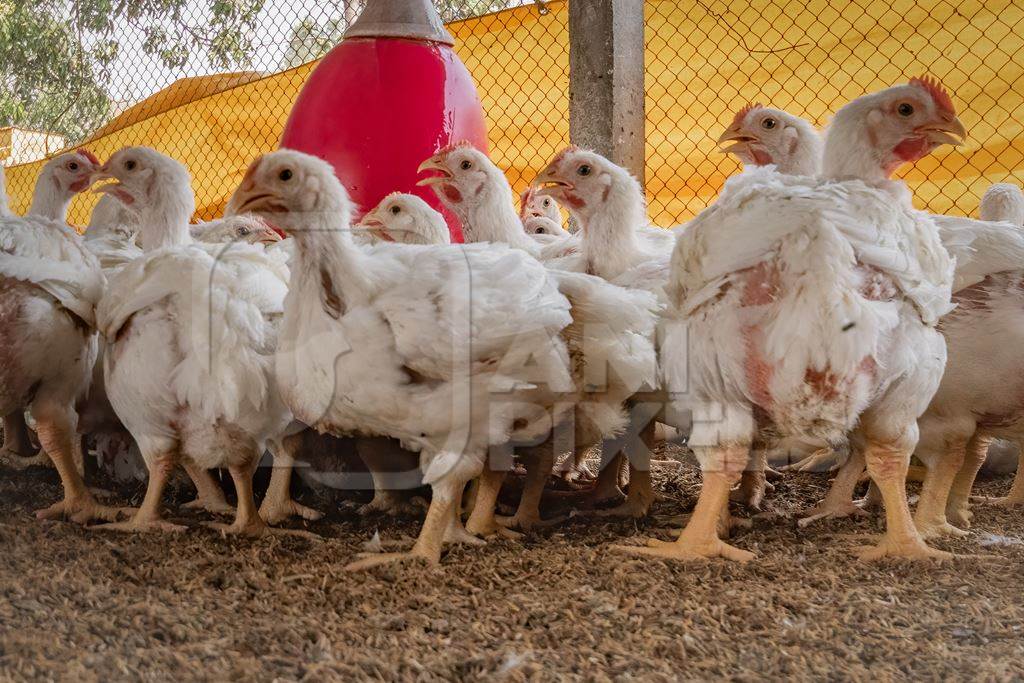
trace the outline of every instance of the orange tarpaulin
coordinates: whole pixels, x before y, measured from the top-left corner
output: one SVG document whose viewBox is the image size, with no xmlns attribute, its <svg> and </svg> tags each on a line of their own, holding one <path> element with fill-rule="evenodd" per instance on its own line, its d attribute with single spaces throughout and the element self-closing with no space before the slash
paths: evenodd
<svg viewBox="0 0 1024 683">
<path fill-rule="evenodd" d="M 1024 147 L 1020 119 L 1024 112 L 1024 90 L 1014 86 L 1024 71 L 1024 39 L 1012 27 L 1024 18 L 1024 8 L 1009 1 L 907 2 L 834 5 L 824 0 L 792 2 L 788 0 L 705 2 L 685 0 L 646 1 L 647 188 L 653 220 L 662 225 L 678 223 L 706 206 L 738 164 L 716 152 L 713 143 L 736 109 L 750 101 L 769 103 L 824 124 L 831 112 L 853 97 L 930 71 L 950 89 L 971 136 L 966 148 L 942 151 L 905 172 L 919 205 L 938 211 L 971 213 L 989 182 L 1024 177 Z M 184 79 L 125 112 L 98 131 L 86 144 L 102 159 L 125 145 L 149 145 L 182 161 L 191 169 L 200 218 L 218 216 L 251 159 L 276 147 L 294 99 L 315 63 L 264 77 L 249 72 Z M 549 2 L 546 16 L 531 5 L 449 25 L 459 53 L 476 79 L 487 114 L 493 155 L 519 190 L 568 138 L 568 57 L 567 4 L 563 1 Z M 25 212 L 40 162 L 7 169 L 13 210 Z M 77 198 L 69 218 L 84 225 L 95 196 Z"/>
</svg>

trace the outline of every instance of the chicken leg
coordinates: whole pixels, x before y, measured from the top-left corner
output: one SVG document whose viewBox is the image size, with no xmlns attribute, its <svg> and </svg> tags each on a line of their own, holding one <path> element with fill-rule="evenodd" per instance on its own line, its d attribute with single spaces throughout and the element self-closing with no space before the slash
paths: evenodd
<svg viewBox="0 0 1024 683">
<path fill-rule="evenodd" d="M 229 514 L 235 512 L 235 508 L 228 503 L 221 488 L 214 479 L 209 470 L 200 467 L 190 460 L 186 460 L 181 464 L 196 488 L 197 495 L 195 499 L 181 506 L 186 509 L 200 509 L 215 514 Z"/>
<path fill-rule="evenodd" d="M 228 464 L 228 470 L 236 490 L 238 503 L 234 520 L 230 525 L 216 522 L 205 522 L 204 526 L 217 530 L 226 535 L 237 535 L 253 537 L 260 537 L 268 535 L 281 535 L 298 536 L 315 540 L 322 540 L 318 535 L 305 531 L 270 527 L 261 517 L 256 507 L 253 484 L 253 478 L 261 456 L 254 447 L 251 458 L 235 464 Z"/>
<path fill-rule="evenodd" d="M 942 453 L 934 454 L 930 457 L 914 519 L 915 524 L 923 539 L 927 540 L 933 538 L 947 535 L 952 536 L 966 536 L 966 532 L 955 527 L 947 521 L 946 512 L 947 503 L 953 482 L 964 463 L 967 444 L 964 439 L 957 439 Z"/>
<path fill-rule="evenodd" d="M 271 531 L 258 512 L 255 503 L 253 487 L 253 476 L 260 457 L 255 454 L 250 461 L 238 464 L 229 464 L 228 469 L 237 493 L 237 504 L 235 518 L 230 525 L 218 523 L 206 523 L 205 526 L 218 530 L 225 534 L 252 536 L 262 536 Z"/>
<path fill-rule="evenodd" d="M 639 432 L 638 440 L 627 443 L 622 450 L 629 461 L 629 480 L 627 497 L 623 503 L 612 508 L 589 512 L 592 516 L 610 516 L 636 518 L 645 516 L 656 497 L 653 488 L 651 474 L 651 454 L 655 445 L 656 428 L 657 424 L 652 418 Z"/>
<path fill-rule="evenodd" d="M 4 443 L 0 449 L 0 462 L 4 462 L 16 469 L 22 469 L 34 466 L 47 466 L 51 464 L 51 460 L 43 449 L 36 450 L 33 445 L 23 411 L 19 410 L 3 418 Z"/>
<path fill-rule="evenodd" d="M 520 502 L 513 517 L 495 517 L 496 522 L 505 527 L 527 531 L 545 523 L 540 514 L 540 505 L 545 486 L 551 473 L 554 461 L 554 440 L 550 438 L 541 444 L 524 449 L 520 456 L 527 462 L 527 475 Z"/>
<path fill-rule="evenodd" d="M 1014 479 L 1009 492 L 1006 497 L 972 497 L 971 500 L 978 503 L 1011 507 L 1016 506 L 1024 505 L 1024 457 L 1019 457 L 1018 465 Z M 1018 448 L 1020 453 L 1024 454 L 1024 444 L 1018 443 Z"/>
<path fill-rule="evenodd" d="M 696 506 L 688 523 L 675 542 L 665 542 L 654 539 L 648 541 L 648 547 L 625 546 L 613 545 L 612 550 L 625 553 L 681 560 L 694 560 L 720 556 L 728 559 L 743 562 L 753 559 L 754 554 L 723 542 L 719 536 L 719 527 L 722 519 L 723 509 L 727 509 L 731 489 L 740 479 L 747 463 L 749 449 L 745 444 L 713 448 L 711 461 L 703 470 L 703 482 Z"/>
<path fill-rule="evenodd" d="M 69 519 L 74 522 L 84 524 L 95 519 L 109 521 L 116 520 L 124 510 L 99 504 L 88 489 L 81 474 L 74 464 L 74 441 L 77 430 L 77 417 L 73 409 L 52 404 L 47 401 L 37 399 L 32 408 L 42 448 L 52 455 L 52 460 L 61 480 L 64 493 L 63 500 L 47 508 L 37 511 L 36 516 L 41 519 Z"/>
<path fill-rule="evenodd" d="M 479 484 L 469 518 L 466 523 L 466 530 L 470 533 L 482 538 L 494 535 L 517 539 L 523 535 L 506 528 L 498 523 L 495 516 L 495 510 L 499 493 L 507 473 L 501 469 L 493 469 L 486 465 L 479 479 Z"/>
<path fill-rule="evenodd" d="M 485 540 L 469 532 L 463 524 L 459 503 L 457 502 L 450 507 L 449 518 L 444 534 L 443 541 L 444 544 L 458 544 L 476 546 L 487 545 Z"/>
<path fill-rule="evenodd" d="M 97 530 L 127 532 L 148 532 L 157 531 L 182 532 L 186 530 L 185 526 L 173 524 L 163 519 L 161 510 L 163 494 L 167 483 L 178 462 L 177 449 L 166 450 L 146 459 L 149 466 L 149 476 L 143 501 L 130 520 L 123 522 L 99 525 L 91 528 Z M 140 450 L 145 444 L 139 442 Z"/>
<path fill-rule="evenodd" d="M 413 547 L 409 552 L 399 553 L 378 553 L 366 555 L 344 567 L 346 571 L 360 571 L 381 565 L 412 560 L 422 560 L 433 566 L 439 563 L 446 530 L 451 522 L 451 508 L 458 505 L 458 499 L 465 487 L 466 481 L 446 478 L 432 484 L 432 499 L 421 531 Z"/>
<path fill-rule="evenodd" d="M 901 557 L 913 559 L 924 559 L 931 558 L 942 559 L 952 557 L 951 554 L 927 546 L 912 521 L 906 495 L 906 477 L 911 455 L 910 450 L 868 439 L 866 443 L 864 455 L 869 474 L 878 487 L 883 498 L 886 517 L 886 532 L 877 546 L 866 549 L 860 553 L 860 559 L 867 561 L 891 557 Z"/>
<path fill-rule="evenodd" d="M 374 496 L 371 502 L 359 508 L 358 512 L 362 515 L 377 513 L 396 515 L 419 513 L 423 510 L 407 500 L 403 492 L 418 487 L 421 483 L 417 457 L 404 449 L 394 439 L 376 437 L 372 438 L 360 438 L 356 445 L 357 453 L 371 474 L 374 486 Z"/>
<path fill-rule="evenodd" d="M 315 521 L 323 518 L 323 513 L 303 505 L 292 499 L 290 491 L 291 480 L 296 454 L 301 447 L 303 440 L 302 432 L 271 441 L 270 448 L 273 458 L 271 478 L 263 501 L 259 510 L 260 517 L 268 524 L 277 524 L 293 516 L 297 516 L 307 521 Z"/>
<path fill-rule="evenodd" d="M 952 524 L 963 529 L 969 528 L 973 514 L 970 510 L 970 494 L 978 472 L 986 460 L 989 447 L 993 439 L 989 436 L 976 433 L 967 445 L 963 464 L 956 476 L 950 490 L 946 508 L 946 518 Z"/>
<path fill-rule="evenodd" d="M 865 457 L 863 451 L 857 447 L 851 447 L 846 462 L 841 466 L 825 498 L 815 507 L 805 511 L 803 516 L 798 522 L 799 527 L 805 527 L 817 520 L 828 518 L 839 518 L 854 515 L 866 515 L 867 513 L 852 500 L 859 480 L 865 468 Z"/>
</svg>

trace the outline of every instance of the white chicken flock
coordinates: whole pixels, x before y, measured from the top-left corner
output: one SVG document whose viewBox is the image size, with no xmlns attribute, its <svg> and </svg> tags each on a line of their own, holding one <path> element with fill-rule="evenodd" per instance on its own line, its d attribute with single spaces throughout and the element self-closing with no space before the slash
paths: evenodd
<svg viewBox="0 0 1024 683">
<path fill-rule="evenodd" d="M 1024 370 L 1014 351 L 1024 339 L 1024 196 L 1014 185 L 993 186 L 982 201 L 981 222 L 918 211 L 894 171 L 966 136 L 948 93 L 925 77 L 856 99 L 838 111 L 823 137 L 808 121 L 758 104 L 739 110 L 718 142 L 746 164 L 711 206 L 687 224 L 668 231 L 650 226 L 642 187 L 627 171 L 594 152 L 570 147 L 551 160 L 514 207 L 510 183 L 486 154 L 465 143 L 442 149 L 420 166 L 425 184 L 461 222 L 468 245 L 451 244 L 445 219 L 418 196 L 391 194 L 353 225 L 355 207 L 329 164 L 288 149 L 254 160 L 220 221 L 190 226 L 195 207 L 188 171 L 177 161 L 144 146 L 121 149 L 102 164 L 84 149 L 57 157 L 44 167 L 28 216 L 0 216 L 0 396 L 7 461 L 24 463 L 33 452 L 25 412 L 64 484 L 64 499 L 38 513 L 116 531 L 184 531 L 163 517 L 163 493 L 171 472 L 181 464 L 197 486 L 196 506 L 219 514 L 232 509 L 208 471 L 226 468 L 239 495 L 233 524 L 213 527 L 236 534 L 306 533 L 270 526 L 291 517 L 320 518 L 289 496 L 289 478 L 305 430 L 356 438 L 377 487 L 371 509 L 393 509 L 401 498 L 390 483 L 388 458 L 415 457 L 432 494 L 421 533 L 407 552 L 367 554 L 348 565 L 354 570 L 410 559 L 438 563 L 445 543 L 483 544 L 493 534 L 512 536 L 543 524 L 541 500 L 554 463 L 564 455 L 578 476 L 588 451 L 599 447 L 603 467 L 585 495 L 591 502 L 619 497 L 622 471 L 629 465 L 628 492 L 621 503 L 593 513 L 641 517 L 656 499 L 649 474 L 656 422 L 683 430 L 702 467 L 703 483 L 695 510 L 676 541 L 613 547 L 620 552 L 678 559 L 721 557 L 746 562 L 753 554 L 729 544 L 731 495 L 755 507 L 764 495 L 768 453 L 786 438 L 847 454 L 830 494 L 806 519 L 864 513 L 853 489 L 865 467 L 885 508 L 886 534 L 860 557 L 948 557 L 926 543 L 938 535 L 967 533 L 971 484 L 992 439 L 1024 438 Z M 99 505 L 83 480 L 81 436 L 126 428 L 150 473 L 145 499 L 137 510 Z M 102 197 L 83 238 L 65 223 L 70 199 L 102 179 Z M 515 516 L 496 516 L 497 498 L 515 455 L 528 470 Z M 912 454 L 928 468 L 920 500 L 912 517 L 904 485 Z M 276 458 L 270 488 L 257 510 L 252 475 L 266 449 Z M 1005 503 L 1024 503 L 1021 473 Z M 571 216 L 574 233 L 563 227 L 562 209 Z"/>
</svg>

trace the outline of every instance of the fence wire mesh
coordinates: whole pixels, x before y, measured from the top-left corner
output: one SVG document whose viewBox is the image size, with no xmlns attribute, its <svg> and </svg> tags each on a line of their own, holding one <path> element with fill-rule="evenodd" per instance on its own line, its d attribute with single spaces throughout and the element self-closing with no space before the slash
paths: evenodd
<svg viewBox="0 0 1024 683">
<path fill-rule="evenodd" d="M 708 205 L 740 164 L 716 150 L 715 141 L 740 106 L 761 101 L 824 126 L 832 112 L 854 97 L 928 72 L 949 86 L 972 139 L 966 149 L 944 151 L 904 172 L 920 206 L 939 212 L 971 214 L 989 182 L 1024 179 L 1024 143 L 1020 122 L 1024 116 L 1024 9 L 1013 1 L 859 0 L 832 5 L 824 0 L 645 0 L 646 31 L 647 191 L 652 220 L 663 226 L 681 223 Z M 364 0 L 40 0 L 0 4 L 0 64 L 5 80 L 0 109 L 0 158 L 8 168 L 8 187 L 14 211 L 27 211 L 41 157 L 83 143 L 103 158 L 127 143 L 150 145 L 183 161 L 193 173 L 199 219 L 218 216 L 232 186 L 252 158 L 277 146 L 289 111 L 310 72 L 361 11 Z M 518 192 L 558 149 L 569 143 L 568 0 L 437 0 L 436 4 L 457 42 L 456 49 L 477 83 L 488 121 L 492 153 Z M 91 200 L 75 202 L 68 220 L 81 226 L 87 223 Z"/>
</svg>

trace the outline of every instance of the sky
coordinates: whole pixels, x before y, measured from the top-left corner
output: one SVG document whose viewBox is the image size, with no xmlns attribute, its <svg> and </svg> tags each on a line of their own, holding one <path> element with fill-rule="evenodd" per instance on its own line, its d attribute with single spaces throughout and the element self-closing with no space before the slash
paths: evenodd
<svg viewBox="0 0 1024 683">
<path fill-rule="evenodd" d="M 147 55 L 141 47 L 145 39 L 144 32 L 126 25 L 118 36 L 121 51 L 112 71 L 112 76 L 108 90 L 115 101 L 125 104 L 134 103 L 186 76 L 206 75 L 220 71 L 208 64 L 204 50 L 198 46 L 187 65 L 179 69 L 168 69 L 156 57 Z M 309 16 L 321 23 L 343 15 L 341 0 L 267 0 L 259 16 L 257 35 L 251 70 L 271 73 L 280 70 L 287 48 L 292 26 Z M 201 21 L 208 13 L 208 0 L 189 0 L 187 13 Z M 516 0 L 516 4 L 528 4 L 534 0 Z"/>
<path fill-rule="evenodd" d="M 109 91 L 113 99 L 120 102 L 136 102 L 161 89 L 182 77 L 211 74 L 221 71 L 208 65 L 204 48 L 197 46 L 188 63 L 180 69 L 168 69 L 157 57 L 148 55 L 142 48 L 145 37 L 143 31 L 126 25 L 117 37 L 121 47 L 120 55 L 113 68 Z M 321 20 L 341 14 L 336 2 L 317 0 L 268 0 L 260 15 L 251 70 L 273 72 L 278 70 L 287 47 L 291 26 L 309 15 Z M 207 0 L 189 0 L 186 13 L 197 18 L 199 23 L 209 15 Z"/>
</svg>

